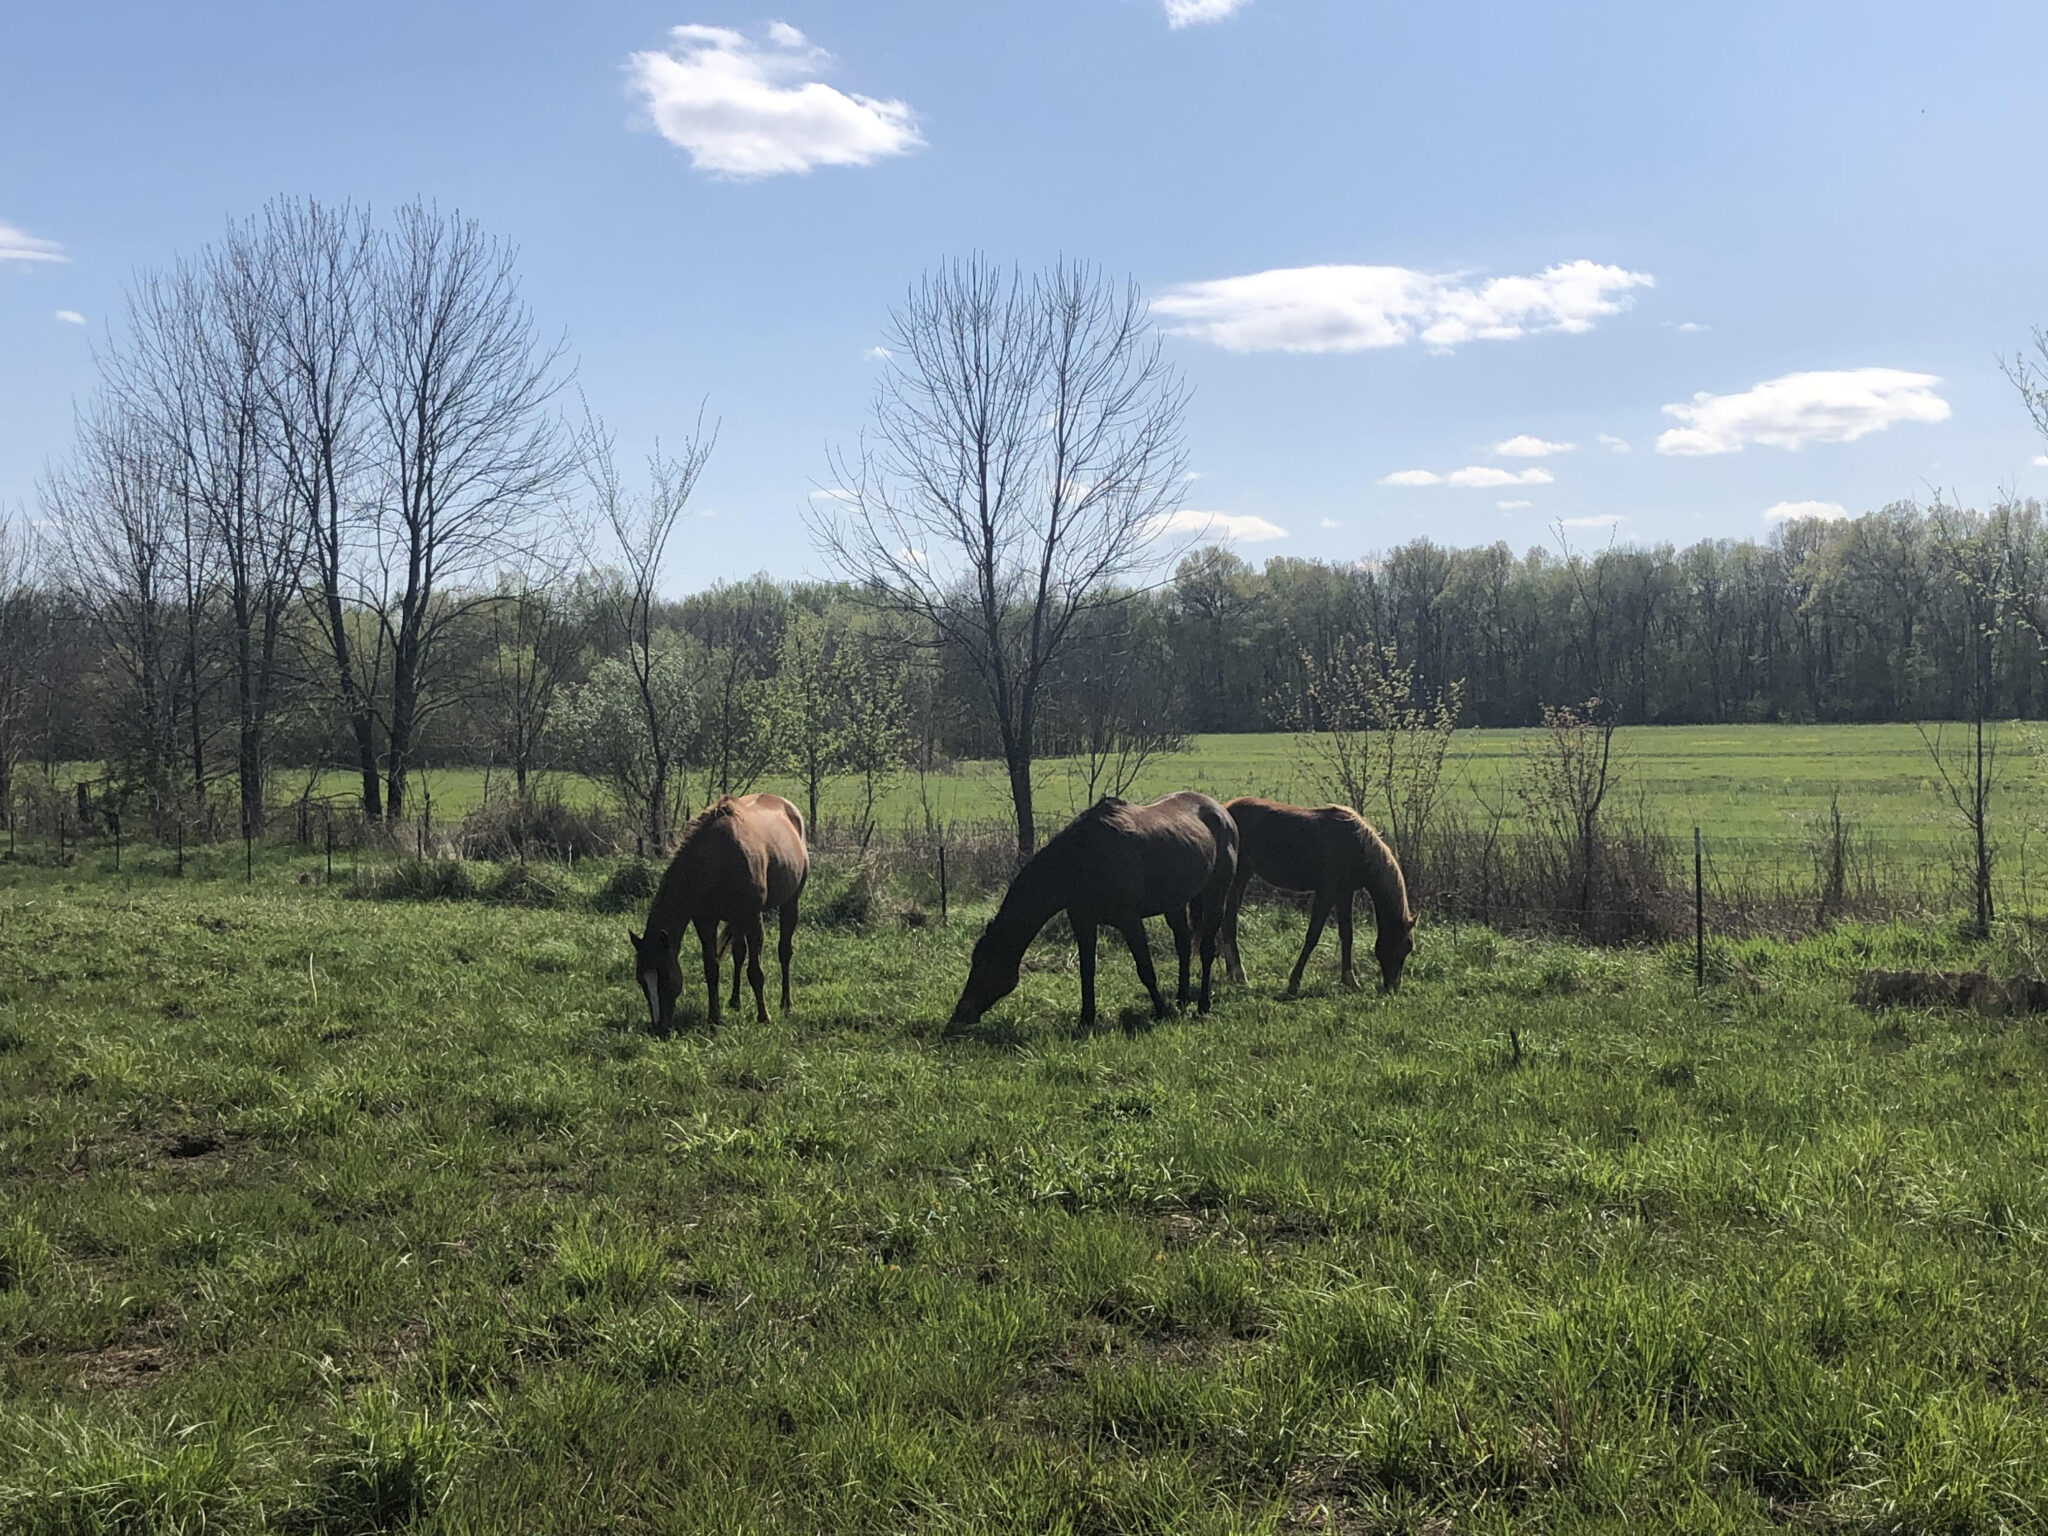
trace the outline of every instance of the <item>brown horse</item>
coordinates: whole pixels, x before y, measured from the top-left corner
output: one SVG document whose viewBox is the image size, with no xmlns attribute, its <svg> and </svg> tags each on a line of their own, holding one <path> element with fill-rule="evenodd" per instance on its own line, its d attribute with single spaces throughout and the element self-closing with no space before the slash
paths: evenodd
<svg viewBox="0 0 2048 1536">
<path fill-rule="evenodd" d="M 1182 791 L 1141 807 L 1108 797 L 1076 817 L 1023 866 L 974 947 L 969 976 L 951 1020 L 952 1027 L 971 1025 L 1018 984 L 1023 954 L 1033 938 L 1058 911 L 1067 911 L 1079 951 L 1082 1024 L 1094 1023 L 1097 926 L 1113 926 L 1126 940 L 1158 1018 L 1166 1014 L 1144 927 L 1145 917 L 1163 914 L 1175 938 L 1179 963 L 1178 1001 L 1184 1006 L 1189 998 L 1191 946 L 1198 938 L 1202 964 L 1198 1011 L 1208 1012 L 1215 948 L 1236 863 L 1237 831 L 1223 807 L 1207 795 Z"/>
<path fill-rule="evenodd" d="M 1228 978 L 1241 983 L 1245 978 L 1237 941 L 1238 914 L 1246 887 L 1254 874 L 1282 889 L 1315 893 L 1305 941 L 1289 979 L 1286 995 L 1294 996 L 1333 906 L 1337 913 L 1343 985 L 1359 986 L 1353 964 L 1353 894 L 1363 887 L 1375 907 L 1376 949 L 1383 992 L 1397 990 L 1406 959 L 1412 951 L 1414 922 L 1400 865 L 1377 831 L 1347 807 L 1305 808 L 1249 797 L 1230 800 L 1226 807 L 1239 832 L 1240 856 L 1221 937 Z"/>
<path fill-rule="evenodd" d="M 683 929 L 694 924 L 701 944 L 710 1025 L 720 1023 L 719 970 L 726 943 L 734 947 L 734 1006 L 738 1006 L 738 967 L 745 960 L 760 1022 L 768 1022 L 761 960 L 764 944 L 763 913 L 778 909 L 782 1010 L 791 1009 L 791 964 L 800 898 L 809 871 L 803 817 L 793 804 L 772 794 L 722 798 L 690 822 L 654 897 L 643 934 L 629 934 L 634 949 L 636 982 L 646 997 L 652 1027 L 664 1033 L 671 1028 L 682 983 L 679 954 Z M 719 924 L 727 925 L 722 943 Z"/>
</svg>

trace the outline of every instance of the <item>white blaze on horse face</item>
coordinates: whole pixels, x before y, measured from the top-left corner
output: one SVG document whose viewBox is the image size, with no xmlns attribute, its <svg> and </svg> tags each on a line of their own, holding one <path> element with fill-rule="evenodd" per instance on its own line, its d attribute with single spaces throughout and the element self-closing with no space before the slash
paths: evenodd
<svg viewBox="0 0 2048 1536">
<path fill-rule="evenodd" d="M 657 977 L 653 970 L 642 972 L 641 978 L 649 1009 L 651 1026 L 658 1026 L 660 1022 Z"/>
</svg>

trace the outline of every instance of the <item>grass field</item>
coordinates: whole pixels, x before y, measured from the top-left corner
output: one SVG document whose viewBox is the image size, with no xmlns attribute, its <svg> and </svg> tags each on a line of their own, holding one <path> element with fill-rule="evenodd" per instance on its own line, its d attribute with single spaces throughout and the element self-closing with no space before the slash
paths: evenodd
<svg viewBox="0 0 2048 1536">
<path fill-rule="evenodd" d="M 254 884 L 0 866 L 0 1521 L 7 1532 L 506 1531 L 1995 1531 L 2048 1525 L 2048 1051 L 2033 1021 L 1918 1012 L 1872 1018 L 1846 1002 L 1861 964 L 2022 964 L 2032 940 L 2016 929 L 1975 950 L 1944 929 L 1841 930 L 1794 945 L 1721 946 L 1699 1001 L 1681 951 L 1595 951 L 1429 928 L 1394 1000 L 1336 994 L 1326 954 L 1301 1001 L 1273 999 L 1300 920 L 1277 908 L 1247 920 L 1251 989 L 1226 988 L 1216 1014 L 1151 1024 L 1126 960 L 1105 960 L 1106 1028 L 1077 1034 L 1070 954 L 1046 945 L 1021 990 L 971 1039 L 942 1037 L 978 912 L 942 928 L 803 931 L 794 1017 L 649 1039 L 625 966 L 624 919 L 588 910 L 602 867 L 581 868 L 562 910 L 354 899 L 317 883 L 317 862 L 270 855 Z"/>
<path fill-rule="evenodd" d="M 1720 727 L 1636 727 L 1617 731 L 1623 797 L 1640 794 L 1656 819 L 1688 831 L 1697 823 L 1721 847 L 1763 854 L 1782 848 L 1803 859 L 1806 839 L 1837 790 L 1845 816 L 1889 847 L 1937 848 L 1954 837 L 1952 815 L 1945 815 L 1925 745 L 1913 725 L 1815 726 L 1747 725 Z M 1294 735 L 1197 736 L 1192 750 L 1150 766 L 1132 793 L 1146 797 L 1192 786 L 1225 798 L 1250 792 L 1299 802 L 1325 799 Z M 1453 751 L 1454 803 L 1475 810 L 1475 795 L 1497 796 L 1504 775 L 1511 793 L 1521 756 L 1534 731 L 1470 730 L 1459 733 Z M 1004 822 L 1009 816 L 1007 783 L 998 763 L 971 760 L 927 781 L 933 815 L 949 822 Z M 1081 808 L 1086 783 L 1071 761 L 1055 760 L 1042 764 L 1037 778 L 1040 814 L 1058 819 Z M 437 818 L 457 817 L 478 805 L 486 789 L 483 772 L 463 769 L 425 773 Z M 2006 728 L 2007 807 L 2030 813 L 2039 797 L 2018 737 Z M 883 828 L 922 824 L 923 809 L 913 777 L 894 784 L 878 811 Z M 596 787 L 569 774 L 549 778 L 571 800 L 597 795 Z M 843 783 L 827 794 L 825 815 L 843 817 L 852 801 Z M 318 794 L 347 795 L 348 777 L 330 772 L 318 780 Z M 297 794 L 305 779 L 285 772 L 275 780 L 278 795 Z M 761 786 L 800 798 L 795 784 L 772 777 Z"/>
</svg>

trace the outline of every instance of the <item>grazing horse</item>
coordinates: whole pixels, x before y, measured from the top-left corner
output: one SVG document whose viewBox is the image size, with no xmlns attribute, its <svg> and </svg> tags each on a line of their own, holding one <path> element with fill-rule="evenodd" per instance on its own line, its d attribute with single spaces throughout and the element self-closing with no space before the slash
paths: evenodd
<svg viewBox="0 0 2048 1536">
<path fill-rule="evenodd" d="M 1246 888 L 1253 874 L 1282 889 L 1314 892 L 1306 938 L 1288 982 L 1287 996 L 1298 993 L 1303 973 L 1334 905 L 1337 914 L 1343 985 L 1359 986 L 1353 963 L 1353 895 L 1360 887 L 1367 891 L 1374 907 L 1376 930 L 1375 953 L 1381 970 L 1381 991 L 1397 991 L 1406 957 L 1412 952 L 1415 921 L 1398 861 L 1376 830 L 1350 809 L 1334 805 L 1308 809 L 1252 797 L 1232 799 L 1226 807 L 1239 832 L 1240 850 L 1236 876 L 1229 897 L 1222 939 L 1228 979 L 1239 982 L 1246 980 L 1238 947 L 1238 914 Z"/>
<path fill-rule="evenodd" d="M 629 934 L 635 954 L 635 978 L 647 1001 L 652 1028 L 665 1033 L 671 1028 L 682 979 L 678 955 L 684 929 L 694 924 L 700 941 L 708 995 L 707 1016 L 713 1028 L 720 1023 L 719 972 L 725 945 L 734 947 L 733 1007 L 739 1005 L 738 968 L 744 959 L 760 1022 L 768 1022 L 761 958 L 764 946 L 763 913 L 778 909 L 782 1010 L 791 1008 L 791 964 L 800 898 L 809 871 L 803 816 L 792 803 L 772 794 L 722 798 L 690 822 L 654 896 L 643 934 Z"/>
<path fill-rule="evenodd" d="M 1205 794 L 1182 791 L 1141 807 L 1108 797 L 1077 816 L 1022 867 L 974 947 L 969 976 L 951 1020 L 951 1027 L 971 1025 L 1018 984 L 1022 957 L 1031 940 L 1058 911 L 1066 910 L 1079 948 L 1082 1024 L 1094 1023 L 1097 926 L 1110 925 L 1125 938 L 1158 1018 L 1168 1011 L 1157 982 L 1143 920 L 1163 914 L 1175 938 L 1179 963 L 1178 1001 L 1184 1006 L 1189 998 L 1191 943 L 1198 937 L 1202 964 L 1198 1011 L 1208 1012 L 1217 940 L 1236 863 L 1237 831 L 1223 807 Z"/>
</svg>

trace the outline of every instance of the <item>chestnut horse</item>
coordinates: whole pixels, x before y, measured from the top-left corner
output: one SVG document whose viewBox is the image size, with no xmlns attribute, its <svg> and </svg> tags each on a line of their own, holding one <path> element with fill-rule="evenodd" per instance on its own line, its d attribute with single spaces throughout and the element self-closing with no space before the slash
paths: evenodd
<svg viewBox="0 0 2048 1536">
<path fill-rule="evenodd" d="M 1055 913 L 1066 910 L 1078 945 L 1082 1024 L 1095 1022 L 1095 968 L 1097 927 L 1107 923 L 1125 938 L 1158 1018 L 1166 1015 L 1143 919 L 1163 914 L 1175 938 L 1179 963 L 1178 1001 L 1184 1006 L 1189 998 L 1191 945 L 1198 940 L 1202 964 L 1198 1011 L 1207 1013 L 1211 997 L 1211 971 L 1237 856 L 1237 830 L 1224 808 L 1208 795 L 1182 791 L 1141 807 L 1108 797 L 1077 816 L 1023 866 L 974 947 L 969 975 L 949 1027 L 971 1025 L 1017 986 L 1024 950 Z"/>
<path fill-rule="evenodd" d="M 1305 940 L 1288 982 L 1287 996 L 1298 993 L 1303 972 L 1334 906 L 1337 915 L 1342 984 L 1354 988 L 1359 985 L 1353 964 L 1353 894 L 1363 887 L 1373 903 L 1382 992 L 1396 991 L 1407 956 L 1412 952 L 1415 921 L 1398 861 L 1374 828 L 1348 808 L 1333 805 L 1316 808 L 1297 807 L 1252 797 L 1233 798 L 1226 807 L 1238 830 L 1240 847 L 1237 873 L 1229 898 L 1222 939 L 1228 979 L 1245 981 L 1238 945 L 1238 915 L 1245 890 L 1253 874 L 1282 889 L 1315 893 Z"/>
<path fill-rule="evenodd" d="M 778 909 L 782 1010 L 791 1008 L 791 964 L 800 897 L 809 873 L 804 821 L 796 807 L 780 796 L 761 794 L 743 797 L 725 796 L 690 822 L 653 898 L 644 934 L 629 934 L 635 954 L 635 980 L 646 997 L 652 1027 L 664 1033 L 671 1028 L 682 983 L 679 954 L 684 928 L 695 925 L 699 939 L 708 994 L 707 1017 L 713 1028 L 720 1023 L 719 970 L 725 943 L 734 946 L 734 1006 L 738 1006 L 738 968 L 744 959 L 760 1022 L 768 1022 L 762 965 L 764 912 Z M 723 944 L 718 930 L 726 924 Z"/>
</svg>

